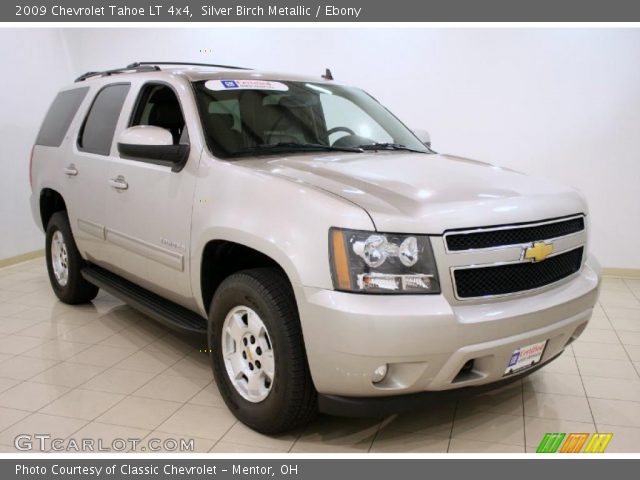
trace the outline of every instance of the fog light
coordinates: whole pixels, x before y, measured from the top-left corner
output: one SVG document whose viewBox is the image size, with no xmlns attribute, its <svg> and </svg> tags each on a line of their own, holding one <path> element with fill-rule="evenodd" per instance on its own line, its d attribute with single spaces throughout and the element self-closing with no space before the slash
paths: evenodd
<svg viewBox="0 0 640 480">
<path fill-rule="evenodd" d="M 388 371 L 388 366 L 387 364 L 383 364 L 376 368 L 373 373 L 372 378 L 372 382 L 374 383 L 378 383 L 382 381 L 385 377 Z"/>
</svg>

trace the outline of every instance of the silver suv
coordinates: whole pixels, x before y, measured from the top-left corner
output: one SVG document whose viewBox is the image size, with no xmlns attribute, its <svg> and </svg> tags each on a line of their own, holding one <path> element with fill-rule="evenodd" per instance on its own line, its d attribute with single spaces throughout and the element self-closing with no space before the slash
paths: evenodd
<svg viewBox="0 0 640 480">
<path fill-rule="evenodd" d="M 598 295 L 599 266 L 587 253 L 588 215 L 584 199 L 573 188 L 469 159 L 434 153 L 425 133 L 414 133 L 365 91 L 333 81 L 330 72 L 316 78 L 261 72 L 235 67 L 138 62 L 122 69 L 87 73 L 59 93 L 48 112 L 36 140 L 31 159 L 32 207 L 35 220 L 46 232 L 46 256 L 52 288 L 63 303 L 75 304 L 92 301 L 100 287 L 168 326 L 207 337 L 215 379 L 228 407 L 244 423 L 263 433 L 283 432 L 308 422 L 318 411 L 342 415 L 381 415 L 499 386 L 516 380 L 555 359 L 585 329 Z"/>
</svg>

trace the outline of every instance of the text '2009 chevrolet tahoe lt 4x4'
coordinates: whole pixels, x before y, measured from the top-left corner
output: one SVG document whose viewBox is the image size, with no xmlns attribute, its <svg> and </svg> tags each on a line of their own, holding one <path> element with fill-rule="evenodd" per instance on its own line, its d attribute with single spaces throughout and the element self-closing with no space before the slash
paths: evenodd
<svg viewBox="0 0 640 480">
<path fill-rule="evenodd" d="M 351 415 L 381 415 L 496 387 L 523 377 L 559 356 L 587 325 L 598 294 L 599 266 L 588 254 L 588 213 L 584 199 L 572 188 L 468 159 L 434 153 L 425 134 L 415 134 L 365 91 L 333 81 L 329 72 L 321 78 L 268 73 L 233 67 L 141 62 L 121 69 L 85 74 L 57 95 L 43 122 L 31 156 L 32 211 L 45 232 L 47 262 L 52 288 L 61 301 L 72 304 L 92 301 L 101 287 L 149 316 L 181 330 L 207 336 L 214 376 L 225 402 L 238 419 L 260 432 L 277 433 L 305 424 L 318 412 Z"/>
</svg>

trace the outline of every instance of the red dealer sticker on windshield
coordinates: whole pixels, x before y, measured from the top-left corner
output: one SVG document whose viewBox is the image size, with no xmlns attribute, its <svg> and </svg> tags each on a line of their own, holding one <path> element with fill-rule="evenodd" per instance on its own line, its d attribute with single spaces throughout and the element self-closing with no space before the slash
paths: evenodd
<svg viewBox="0 0 640 480">
<path fill-rule="evenodd" d="M 205 83 L 205 87 L 210 90 L 216 91 L 233 90 L 265 90 L 288 91 L 288 86 L 283 83 L 274 81 L 249 79 L 251 80 L 210 80 Z"/>
</svg>

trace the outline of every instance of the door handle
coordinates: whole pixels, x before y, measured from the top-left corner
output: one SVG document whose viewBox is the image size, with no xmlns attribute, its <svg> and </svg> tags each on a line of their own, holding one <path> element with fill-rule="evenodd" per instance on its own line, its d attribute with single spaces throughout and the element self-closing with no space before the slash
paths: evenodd
<svg viewBox="0 0 640 480">
<path fill-rule="evenodd" d="M 109 180 L 109 185 L 116 189 L 120 190 L 124 190 L 128 189 L 128 183 L 127 183 L 122 175 L 121 175 L 117 177 L 117 178 Z"/>
<path fill-rule="evenodd" d="M 74 176 L 78 175 L 78 171 L 75 166 L 74 164 L 71 164 L 64 168 L 64 171 L 65 175 L 70 176 Z"/>
</svg>

